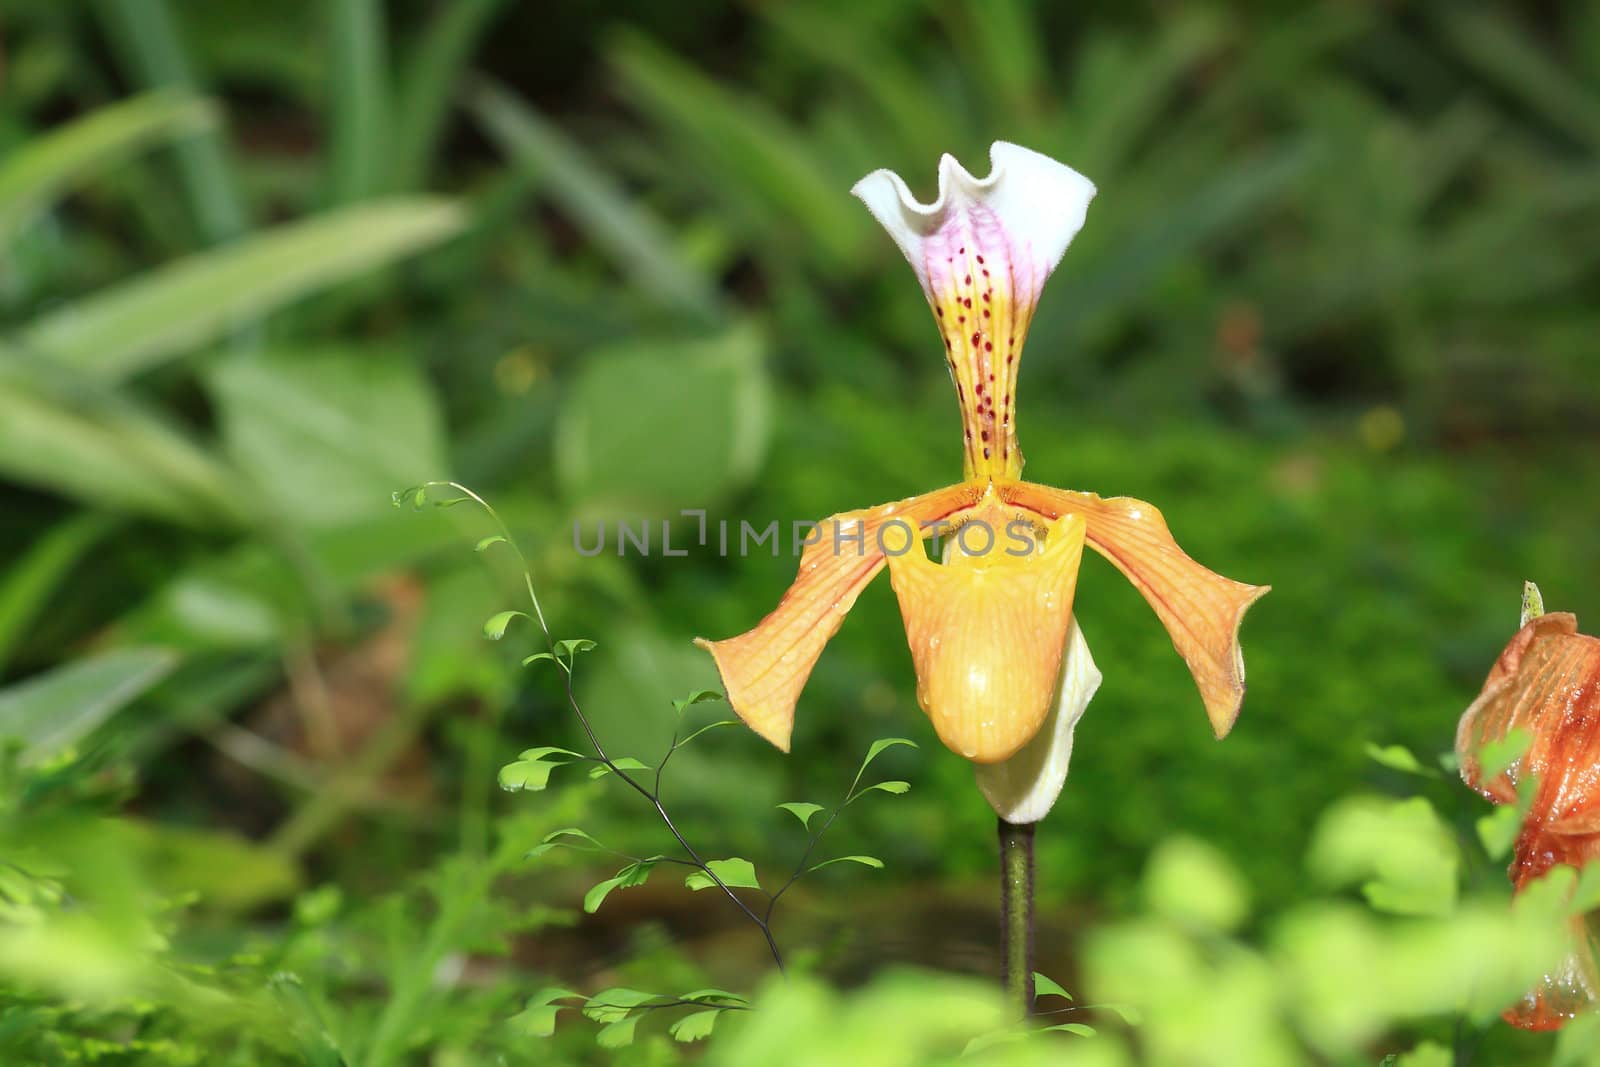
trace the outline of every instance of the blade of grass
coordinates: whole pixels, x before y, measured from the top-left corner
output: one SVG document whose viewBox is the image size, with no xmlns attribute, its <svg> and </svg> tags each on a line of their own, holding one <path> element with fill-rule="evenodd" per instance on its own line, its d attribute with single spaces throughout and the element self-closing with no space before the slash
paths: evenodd
<svg viewBox="0 0 1600 1067">
<path fill-rule="evenodd" d="M 718 318 L 718 301 L 713 284 L 679 254 L 662 224 L 635 202 L 575 142 L 508 91 L 483 81 L 470 93 L 469 106 L 492 140 L 517 164 L 534 172 L 557 203 L 619 268 L 632 277 L 642 289 L 669 307 L 689 309 L 708 321 Z"/>
<path fill-rule="evenodd" d="M 81 398 L 63 397 L 36 384 L 14 370 L 16 357 L 0 350 L 0 359 L 14 362 L 0 376 L 0 471 L 9 478 L 101 507 L 195 525 L 242 522 L 247 510 L 228 471 L 183 435 L 131 402 L 87 403 Z"/>
<path fill-rule="evenodd" d="M 164 142 L 192 136 L 215 125 L 216 110 L 205 100 L 171 92 L 156 92 L 103 107 L 48 134 L 31 139 L 0 162 L 0 247 L 4 247 L 26 222 L 69 188 L 137 153 Z"/>
<path fill-rule="evenodd" d="M 851 259 L 868 231 L 867 217 L 848 196 L 840 196 L 860 175 L 830 173 L 802 133 L 753 97 L 712 81 L 676 56 L 635 34 L 624 34 L 610 51 L 610 59 L 631 99 L 670 134 L 675 167 L 692 160 L 692 178 L 718 200 L 716 206 L 741 209 L 744 225 L 765 234 L 764 247 L 781 250 L 782 258 L 796 255 L 791 236 L 803 233 L 803 244 L 835 267 Z"/>
<path fill-rule="evenodd" d="M 102 0 L 95 6 L 109 42 L 134 75 L 134 80 L 148 87 L 198 92 L 203 88 L 190 63 L 168 0 Z M 248 214 L 221 130 L 213 129 L 175 146 L 180 177 L 188 192 L 201 229 L 208 243 L 222 243 L 244 233 L 250 226 Z"/>
<path fill-rule="evenodd" d="M 118 650 L 78 660 L 0 691 L 0 738 L 22 742 L 20 757 L 24 763 L 39 763 L 77 744 L 108 718 L 170 673 L 177 663 L 178 655 L 167 649 L 135 648 Z"/>
<path fill-rule="evenodd" d="M 210 341 L 233 326 L 448 238 L 462 227 L 464 217 L 455 203 L 440 198 L 396 198 L 338 210 L 260 233 L 226 247 L 194 255 L 55 310 L 26 329 L 19 340 L 34 353 L 109 381 L 121 380 Z"/>
<path fill-rule="evenodd" d="M 78 562 L 115 524 L 110 517 L 100 513 L 87 512 L 74 515 L 55 524 L 24 552 L 10 562 L 0 579 L 0 672 L 7 663 L 64 578 Z"/>
<path fill-rule="evenodd" d="M 379 0 L 333 0 L 330 6 L 329 113 L 331 121 L 328 150 L 330 203 L 351 203 L 377 194 L 386 183 L 389 158 L 386 39 L 386 20 Z"/>
<path fill-rule="evenodd" d="M 458 81 L 481 35 L 506 5 L 506 0 L 458 0 L 442 6 L 423 32 L 422 37 L 400 75 L 394 119 L 392 163 L 393 188 L 407 190 L 422 187 L 426 181 Z"/>
<path fill-rule="evenodd" d="M 1506 18 L 1486 11 L 1452 8 L 1439 11 L 1435 22 L 1442 35 L 1464 60 L 1516 97 L 1551 124 L 1592 147 L 1600 146 L 1600 96 L 1561 68 L 1555 57 L 1541 51 Z"/>
</svg>

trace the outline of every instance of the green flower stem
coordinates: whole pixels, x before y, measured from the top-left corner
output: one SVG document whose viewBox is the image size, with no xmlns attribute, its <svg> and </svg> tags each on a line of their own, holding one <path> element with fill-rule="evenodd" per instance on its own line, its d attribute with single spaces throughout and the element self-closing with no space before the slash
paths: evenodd
<svg viewBox="0 0 1600 1067">
<path fill-rule="evenodd" d="M 1003 965 L 1003 984 L 1012 1013 L 1020 1019 L 1032 1016 L 1034 1004 L 1034 824 L 1013 824 L 1002 818 L 998 820 L 998 838 L 1000 855 Z"/>
</svg>

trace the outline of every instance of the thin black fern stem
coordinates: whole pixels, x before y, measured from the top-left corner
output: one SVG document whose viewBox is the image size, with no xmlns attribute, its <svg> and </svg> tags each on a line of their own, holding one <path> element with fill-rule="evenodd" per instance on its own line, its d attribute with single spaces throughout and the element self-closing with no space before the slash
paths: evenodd
<svg viewBox="0 0 1600 1067">
<path fill-rule="evenodd" d="M 515 555 L 534 614 L 534 618 L 545 641 L 546 648 L 562 672 L 564 696 L 600 762 L 614 775 L 650 803 L 695 868 L 708 877 L 737 908 L 759 928 L 780 974 L 786 973 L 781 952 L 770 927 L 770 904 L 765 918 L 759 915 L 727 885 L 689 843 L 666 810 L 659 797 L 659 773 L 654 790 L 646 787 L 615 763 L 607 753 L 578 702 L 572 684 L 572 666 L 559 655 L 555 639 L 544 615 L 532 578 L 531 566 L 501 516 L 485 499 L 465 485 L 452 481 L 426 482 L 422 488 L 447 487 L 461 493 L 483 510 L 495 524 L 502 540 Z"/>
</svg>

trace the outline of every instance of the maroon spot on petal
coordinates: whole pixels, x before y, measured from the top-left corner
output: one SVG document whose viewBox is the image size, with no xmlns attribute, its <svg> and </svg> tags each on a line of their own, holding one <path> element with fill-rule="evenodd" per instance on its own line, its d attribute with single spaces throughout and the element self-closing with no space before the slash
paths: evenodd
<svg viewBox="0 0 1600 1067">
<path fill-rule="evenodd" d="M 989 440 L 990 435 L 989 431 L 986 429 L 981 432 L 981 439 L 986 442 Z"/>
<path fill-rule="evenodd" d="M 972 335 L 971 341 L 974 345 L 978 344 L 981 338 L 981 333 L 975 331 Z"/>
<path fill-rule="evenodd" d="M 992 296 L 992 290 L 987 290 L 983 295 L 983 299 L 987 302 L 991 300 Z"/>
<path fill-rule="evenodd" d="M 985 262 L 983 257 L 980 253 L 976 257 L 976 261 L 980 266 Z"/>
<path fill-rule="evenodd" d="M 990 278 L 990 272 L 986 269 L 982 269 L 982 273 L 985 278 Z"/>
<path fill-rule="evenodd" d="M 964 284 L 971 285 L 973 281 L 972 274 L 966 275 Z"/>
<path fill-rule="evenodd" d="M 983 311 L 983 316 L 988 319 L 991 315 L 990 309 L 986 308 Z"/>
<path fill-rule="evenodd" d="M 1010 399 L 1009 393 L 1005 393 L 1003 397 L 1002 402 L 1009 405 Z"/>
<path fill-rule="evenodd" d="M 961 246 L 959 250 L 959 254 L 965 255 L 965 247 Z"/>
<path fill-rule="evenodd" d="M 968 308 L 972 308 L 972 301 L 970 297 L 963 299 L 963 305 Z"/>
<path fill-rule="evenodd" d="M 1014 353 L 1008 353 L 1006 361 L 1007 365 L 1013 364 L 1015 357 Z"/>
<path fill-rule="evenodd" d="M 943 316 L 943 310 L 942 306 L 936 306 L 935 308 L 936 316 L 941 317 Z"/>
<path fill-rule="evenodd" d="M 991 452 L 990 448 L 986 447 L 983 450 L 983 454 L 985 459 L 990 458 Z"/>
<path fill-rule="evenodd" d="M 987 340 L 984 345 L 986 351 L 993 351 L 993 343 Z"/>
</svg>

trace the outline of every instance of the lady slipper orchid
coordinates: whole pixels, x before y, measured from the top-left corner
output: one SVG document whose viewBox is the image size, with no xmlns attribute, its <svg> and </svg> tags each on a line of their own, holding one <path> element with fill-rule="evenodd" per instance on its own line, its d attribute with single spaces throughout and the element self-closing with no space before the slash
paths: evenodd
<svg viewBox="0 0 1600 1067">
<path fill-rule="evenodd" d="M 875 170 L 852 189 L 910 261 L 934 312 L 963 423 L 964 479 L 942 490 L 825 519 L 802 554 L 798 576 L 775 610 L 742 636 L 700 644 L 713 654 L 733 709 L 755 732 L 787 752 L 798 697 L 819 656 L 866 584 L 887 565 L 916 670 L 919 702 L 945 746 L 979 766 L 980 787 L 1004 819 L 1036 822 L 1052 804 L 1066 772 L 1073 727 L 1100 679 L 1072 615 L 1076 580 L 1085 544 L 1112 561 L 1152 606 L 1193 675 L 1216 737 L 1226 735 L 1240 710 L 1245 672 L 1237 634 L 1245 609 L 1268 590 L 1225 578 L 1199 565 L 1178 548 L 1157 508 L 1136 499 L 1102 497 L 1023 481 L 1015 418 L 1020 353 L 1044 283 L 1083 224 L 1095 186 L 1075 170 L 1028 149 L 998 141 L 991 147 L 991 174 L 978 180 L 947 154 L 939 166 L 939 196 L 931 205 L 915 201 L 899 175 Z M 947 542 L 941 562 L 929 558 L 922 545 L 928 536 Z"/>
<path fill-rule="evenodd" d="M 1537 591 L 1530 585 L 1522 626 L 1494 664 L 1481 693 L 1460 719 L 1456 743 L 1463 781 L 1497 805 L 1517 805 L 1519 786 L 1527 783 L 1533 792 L 1515 845 L 1509 875 L 1516 892 L 1558 865 L 1581 868 L 1600 859 L 1600 639 L 1578 633 L 1576 616 L 1566 613 L 1543 614 Z M 1573 947 L 1566 959 L 1503 1015 L 1508 1022 L 1528 1030 L 1555 1030 L 1600 1000 L 1600 911 L 1573 919 Z M 1527 731 L 1528 748 L 1503 769 L 1483 767 L 1484 746 L 1503 741 L 1515 730 Z"/>
</svg>

